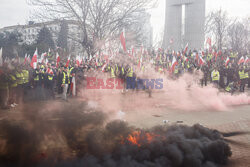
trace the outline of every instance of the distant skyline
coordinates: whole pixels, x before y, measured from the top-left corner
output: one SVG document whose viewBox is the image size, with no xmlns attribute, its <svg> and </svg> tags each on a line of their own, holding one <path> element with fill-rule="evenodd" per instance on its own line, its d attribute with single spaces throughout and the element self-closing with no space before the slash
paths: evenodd
<svg viewBox="0 0 250 167">
<path fill-rule="evenodd" d="M 2 28 L 8 26 L 16 25 L 21 24 L 27 24 L 28 21 L 31 20 L 32 7 L 31 7 L 27 4 L 26 0 L 0 0 L 0 28 Z M 233 17 L 237 17 L 241 18 L 246 17 L 250 17 L 250 9 L 249 11 L 250 4 L 250 0 L 206 0 L 206 4 L 207 10 L 206 8 L 206 13 L 220 8 L 228 12 L 229 16 Z M 158 2 L 158 6 L 155 8 L 150 10 L 151 18 L 151 23 L 154 30 L 154 39 L 159 38 L 162 34 L 164 28 L 165 14 L 165 0 L 159 0 Z"/>
</svg>

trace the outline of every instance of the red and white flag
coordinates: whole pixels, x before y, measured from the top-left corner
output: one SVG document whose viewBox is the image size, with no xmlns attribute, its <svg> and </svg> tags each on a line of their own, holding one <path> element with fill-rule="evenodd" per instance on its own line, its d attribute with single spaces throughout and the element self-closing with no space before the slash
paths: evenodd
<svg viewBox="0 0 250 167">
<path fill-rule="evenodd" d="M 28 64 L 29 63 L 31 62 L 30 55 L 28 55 L 27 60 Z"/>
<path fill-rule="evenodd" d="M 242 56 L 238 62 L 238 66 L 239 65 L 245 62 L 245 60 L 243 56 Z"/>
<path fill-rule="evenodd" d="M 188 62 L 189 60 L 185 55 L 184 58 L 184 62 Z"/>
<path fill-rule="evenodd" d="M 106 68 L 108 63 L 106 62 L 102 67 L 102 72 L 105 72 L 105 68 Z"/>
<path fill-rule="evenodd" d="M 217 62 L 218 54 L 219 53 L 215 51 L 213 54 L 214 56 L 214 61 Z"/>
<path fill-rule="evenodd" d="M 47 71 L 47 73 L 53 75 L 54 74 L 52 69 L 48 68 Z"/>
<path fill-rule="evenodd" d="M 81 59 L 79 55 L 77 56 L 76 57 L 76 62 L 78 66 L 80 66 L 81 60 L 79 59 Z"/>
<path fill-rule="evenodd" d="M 171 71 L 174 72 L 175 68 L 175 67 L 178 63 L 174 55 L 173 58 L 171 67 Z"/>
<path fill-rule="evenodd" d="M 46 55 L 48 55 L 46 53 L 42 53 L 42 54 L 39 60 L 37 61 L 40 63 L 44 63 Z"/>
<path fill-rule="evenodd" d="M 124 32 L 122 32 L 120 36 L 121 46 L 122 44 L 123 50 L 126 54 L 127 50 L 126 47 L 126 42 Z"/>
<path fill-rule="evenodd" d="M 38 53 L 37 48 L 32 58 L 30 65 L 33 69 L 36 69 L 37 67 L 38 57 Z"/>
<path fill-rule="evenodd" d="M 227 58 L 225 62 L 225 66 L 227 67 L 230 61 L 230 59 L 227 55 Z"/>
<path fill-rule="evenodd" d="M 49 62 L 47 58 L 46 57 L 44 62 L 47 66 Z"/>
<path fill-rule="evenodd" d="M 244 64 L 248 64 L 246 63 L 250 62 L 250 59 L 247 57 L 244 63 Z"/>
<path fill-rule="evenodd" d="M 211 47 L 212 42 L 210 37 L 208 37 L 206 43 Z"/>
<path fill-rule="evenodd" d="M 135 57 L 135 49 L 136 48 L 132 47 L 132 57 Z"/>
<path fill-rule="evenodd" d="M 24 63 L 22 64 L 26 65 L 27 59 L 28 58 L 27 54 L 25 54 Z"/>
<path fill-rule="evenodd" d="M 141 56 L 138 63 L 138 68 L 140 69 L 142 66 L 142 54 Z"/>
<path fill-rule="evenodd" d="M 69 55 L 66 63 L 66 67 L 69 67 L 69 63 L 70 63 L 71 56 Z"/>
<path fill-rule="evenodd" d="M 184 54 L 185 55 L 187 53 L 189 44 L 187 43 L 185 47 L 183 55 Z"/>
<path fill-rule="evenodd" d="M 56 56 L 56 68 L 60 67 L 59 66 L 60 61 L 60 57 L 57 51 Z"/>
<path fill-rule="evenodd" d="M 203 59 L 201 55 L 199 57 L 199 65 L 201 66 L 205 64 L 205 60 Z"/>
<path fill-rule="evenodd" d="M 2 51 L 2 47 L 0 50 L 0 66 L 3 66 L 3 62 Z"/>
</svg>

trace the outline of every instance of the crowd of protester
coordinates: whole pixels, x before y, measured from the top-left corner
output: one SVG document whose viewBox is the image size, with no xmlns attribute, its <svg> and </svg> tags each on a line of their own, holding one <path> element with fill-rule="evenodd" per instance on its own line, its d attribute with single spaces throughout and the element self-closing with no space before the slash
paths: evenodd
<svg viewBox="0 0 250 167">
<path fill-rule="evenodd" d="M 29 63 L 18 63 L 14 62 L 4 63 L 0 68 L 0 104 L 2 109 L 8 109 L 24 102 L 35 100 L 46 100 L 55 99 L 56 95 L 67 101 L 67 96 L 77 96 L 77 92 L 84 87 L 83 82 L 85 73 L 96 72 L 101 74 L 106 73 L 111 78 L 119 78 L 123 80 L 127 80 L 138 77 L 136 73 L 146 71 L 148 66 L 151 66 L 150 70 L 154 69 L 154 72 L 166 75 L 170 78 L 177 79 L 186 72 L 191 74 L 197 71 L 201 71 L 203 75 L 200 81 L 201 86 L 206 86 L 211 83 L 212 83 L 221 90 L 224 90 L 233 94 L 235 91 L 244 92 L 246 89 L 246 85 L 250 89 L 250 81 L 249 77 L 250 69 L 250 63 L 247 52 L 238 53 L 231 51 L 199 51 L 193 50 L 188 52 L 184 51 L 180 52 L 165 51 L 161 49 L 156 50 L 145 50 L 130 54 L 118 53 L 114 56 L 92 56 L 80 60 L 72 60 L 70 64 L 66 64 L 61 61 L 59 65 L 55 62 L 46 63 L 42 62 L 37 64 L 35 69 L 32 68 Z M 76 93 L 74 93 L 72 87 L 76 85 Z"/>
</svg>

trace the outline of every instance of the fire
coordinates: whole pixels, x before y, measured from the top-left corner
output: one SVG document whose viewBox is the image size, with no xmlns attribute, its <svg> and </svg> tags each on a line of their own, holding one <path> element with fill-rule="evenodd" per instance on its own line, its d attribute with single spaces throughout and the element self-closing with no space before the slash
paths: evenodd
<svg viewBox="0 0 250 167">
<path fill-rule="evenodd" d="M 126 137 L 126 141 L 127 141 L 131 144 L 136 145 L 140 147 L 141 147 L 143 143 L 149 143 L 153 141 L 158 135 L 151 133 L 139 131 L 135 131 L 128 135 L 127 139 Z M 123 141 L 122 143 L 124 143 Z"/>
</svg>

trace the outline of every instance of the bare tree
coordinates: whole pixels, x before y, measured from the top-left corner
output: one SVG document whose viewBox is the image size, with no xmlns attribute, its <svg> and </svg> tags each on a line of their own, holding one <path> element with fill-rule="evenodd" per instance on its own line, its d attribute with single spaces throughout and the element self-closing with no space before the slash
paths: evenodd
<svg viewBox="0 0 250 167">
<path fill-rule="evenodd" d="M 30 4 L 39 8 L 34 14 L 36 18 L 50 20 L 59 19 L 74 20 L 79 27 L 79 32 L 78 39 L 73 39 L 80 43 L 89 55 L 95 52 L 100 49 L 98 45 L 101 41 L 108 39 L 116 38 L 123 28 L 136 22 L 135 16 L 151 6 L 153 4 L 151 0 L 30 0 Z"/>
<path fill-rule="evenodd" d="M 227 13 L 224 11 L 222 11 L 221 9 L 210 13 L 207 17 L 205 27 L 205 33 L 208 34 L 209 34 L 214 37 L 216 41 L 216 45 L 219 50 L 221 50 L 224 45 L 225 47 L 225 45 L 227 41 L 227 32 L 228 28 L 232 22 L 232 19 L 229 18 Z"/>
<path fill-rule="evenodd" d="M 237 21 L 229 26 L 228 31 L 229 43 L 231 47 L 232 50 L 240 52 L 241 51 L 245 49 L 247 44 L 246 44 L 248 40 L 248 31 L 245 26 L 241 22 Z"/>
</svg>

